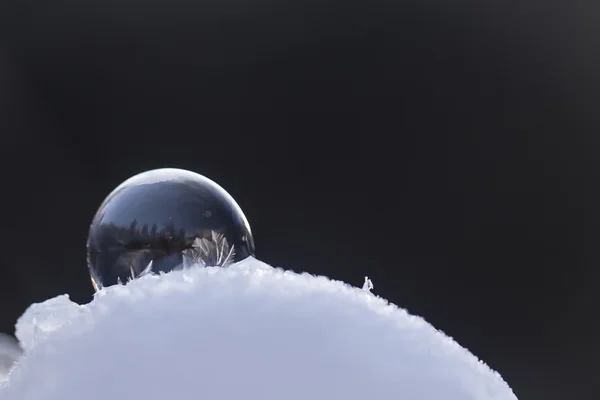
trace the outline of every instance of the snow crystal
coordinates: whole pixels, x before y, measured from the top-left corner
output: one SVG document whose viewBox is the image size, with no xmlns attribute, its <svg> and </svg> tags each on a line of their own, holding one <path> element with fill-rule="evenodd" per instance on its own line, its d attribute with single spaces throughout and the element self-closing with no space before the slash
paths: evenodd
<svg viewBox="0 0 600 400">
<path fill-rule="evenodd" d="M 42 303 L 35 303 L 31 305 L 19 319 L 17 322 L 15 332 L 21 346 L 25 350 L 31 348 L 37 341 L 42 339 L 69 321 L 73 315 L 79 312 L 82 307 L 69 300 L 69 295 L 62 295 L 46 301 Z"/>
<path fill-rule="evenodd" d="M 365 275 L 365 280 L 362 288 L 363 290 L 368 291 L 370 292 L 374 287 L 372 281 L 366 276 Z"/>
<path fill-rule="evenodd" d="M 227 268 L 191 268 L 160 275 L 147 275 L 122 286 L 117 285 L 102 289 L 88 305 L 77 305 L 64 296 L 31 307 L 18 321 L 17 332 L 26 350 L 0 390 L 0 400 L 119 400 L 142 399 L 146 400 L 249 399 L 272 400 L 368 399 L 387 400 L 516 400 L 516 396 L 502 378 L 466 350 L 422 319 L 414 316 L 365 290 L 323 277 L 274 269 L 252 257 Z"/>
</svg>

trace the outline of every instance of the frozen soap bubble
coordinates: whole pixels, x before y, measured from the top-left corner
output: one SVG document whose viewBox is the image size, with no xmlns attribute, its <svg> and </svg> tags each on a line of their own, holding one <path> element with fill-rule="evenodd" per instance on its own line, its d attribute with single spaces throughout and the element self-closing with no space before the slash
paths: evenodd
<svg viewBox="0 0 600 400">
<path fill-rule="evenodd" d="M 92 282 L 96 290 L 135 278 L 149 272 L 168 272 L 188 263 L 210 266 L 225 266 L 254 255 L 254 242 L 248 221 L 236 201 L 220 186 L 206 177 L 186 170 L 166 168 L 143 172 L 126 180 L 110 193 L 100 206 L 90 226 L 87 244 L 87 258 Z"/>
</svg>

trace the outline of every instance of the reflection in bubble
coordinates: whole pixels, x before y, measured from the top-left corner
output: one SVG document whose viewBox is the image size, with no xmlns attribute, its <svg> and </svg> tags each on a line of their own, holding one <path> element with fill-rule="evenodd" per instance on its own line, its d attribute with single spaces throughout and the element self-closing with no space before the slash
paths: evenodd
<svg viewBox="0 0 600 400">
<path fill-rule="evenodd" d="M 90 227 L 87 246 L 88 264 L 93 284 L 98 289 L 140 276 L 151 265 L 151 272 L 167 272 L 185 263 L 200 262 L 208 266 L 225 266 L 254 255 L 254 242 L 249 224 L 241 209 L 232 197 L 221 187 L 207 178 L 193 172 L 177 169 L 159 169 L 138 174 L 119 185 L 104 201 L 99 208 Z"/>
</svg>

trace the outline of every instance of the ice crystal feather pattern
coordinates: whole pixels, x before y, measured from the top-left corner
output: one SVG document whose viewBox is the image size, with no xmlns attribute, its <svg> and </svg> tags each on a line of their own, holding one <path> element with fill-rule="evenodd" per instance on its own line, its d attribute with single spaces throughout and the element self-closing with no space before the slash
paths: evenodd
<svg viewBox="0 0 600 400">
<path fill-rule="evenodd" d="M 235 250 L 234 245 L 230 246 L 225 236 L 212 230 L 210 239 L 204 238 L 196 238 L 192 244 L 191 248 L 184 250 L 183 254 L 184 260 L 184 267 L 188 265 L 200 265 L 204 267 L 226 267 L 232 264 L 235 257 Z"/>
<path fill-rule="evenodd" d="M 226 237 L 222 234 L 212 231 L 210 238 L 196 238 L 189 249 L 182 251 L 183 263 L 172 270 L 178 270 L 193 267 L 228 267 L 234 263 L 235 252 L 234 245 L 230 246 L 227 241 Z M 127 280 L 128 282 L 152 273 L 153 261 L 150 261 L 146 267 L 139 273 L 136 273 L 134 267 L 130 265 L 130 275 Z M 124 283 L 119 277 L 116 284 L 123 285 Z"/>
</svg>

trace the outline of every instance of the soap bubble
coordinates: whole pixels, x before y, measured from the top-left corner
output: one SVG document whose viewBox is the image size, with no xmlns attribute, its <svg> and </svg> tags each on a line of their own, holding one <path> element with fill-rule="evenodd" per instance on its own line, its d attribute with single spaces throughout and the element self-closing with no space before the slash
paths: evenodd
<svg viewBox="0 0 600 400">
<path fill-rule="evenodd" d="M 248 221 L 238 204 L 224 189 L 206 177 L 186 170 L 167 168 L 143 172 L 126 180 L 110 193 L 100 206 L 90 226 L 87 245 L 87 258 L 92 282 L 96 290 L 132 279 L 149 272 L 167 272 L 189 263 L 200 264 L 207 266 L 225 266 L 254 255 L 254 241 Z"/>
</svg>

